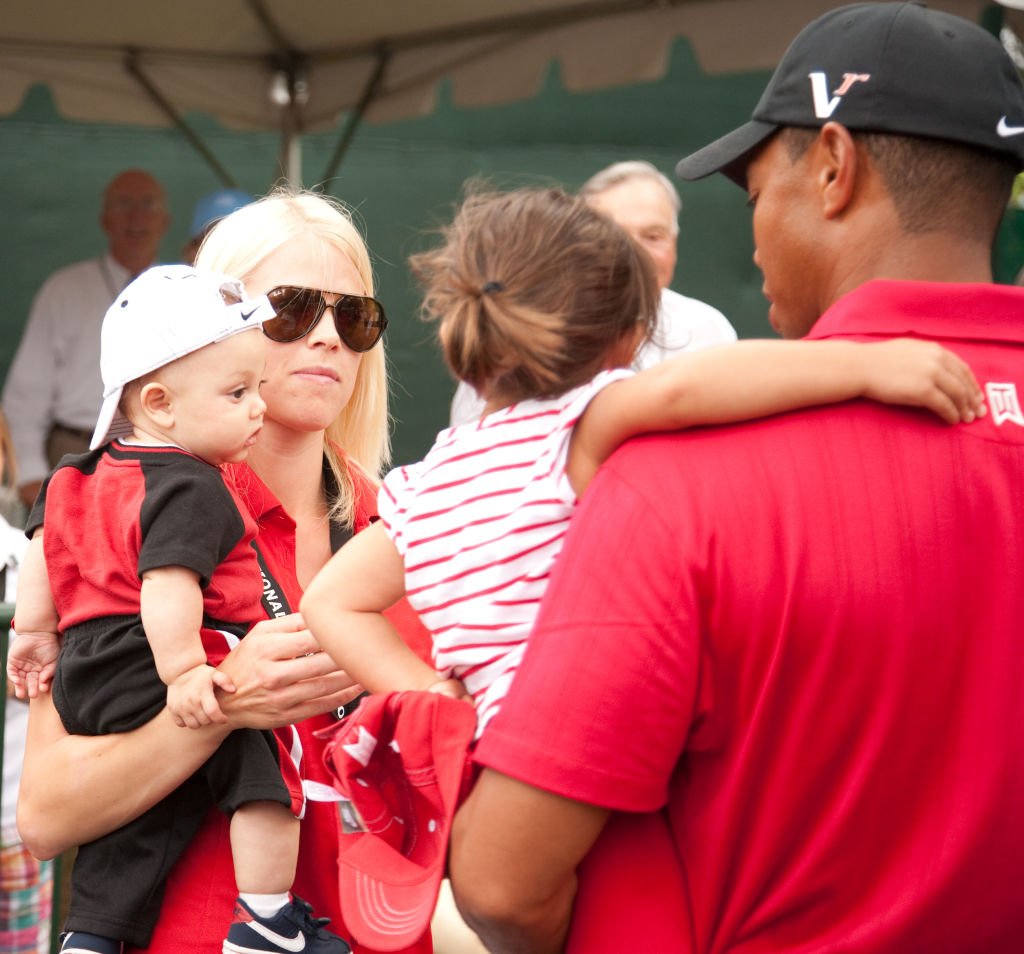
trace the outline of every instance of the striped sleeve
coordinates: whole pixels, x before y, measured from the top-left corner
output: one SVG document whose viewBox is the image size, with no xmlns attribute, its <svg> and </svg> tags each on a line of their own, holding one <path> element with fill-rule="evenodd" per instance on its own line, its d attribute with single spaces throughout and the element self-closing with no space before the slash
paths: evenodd
<svg viewBox="0 0 1024 954">
<path fill-rule="evenodd" d="M 404 559 L 406 552 L 405 524 L 408 518 L 409 508 L 409 496 L 414 490 L 417 475 L 421 468 L 421 463 L 395 468 L 385 476 L 378 493 L 378 514 L 387 533 Z"/>
</svg>

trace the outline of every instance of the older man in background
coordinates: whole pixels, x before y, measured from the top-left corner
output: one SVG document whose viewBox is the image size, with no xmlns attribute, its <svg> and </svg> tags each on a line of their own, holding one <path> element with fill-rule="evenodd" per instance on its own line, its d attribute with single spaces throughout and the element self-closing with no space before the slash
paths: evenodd
<svg viewBox="0 0 1024 954">
<path fill-rule="evenodd" d="M 4 387 L 2 404 L 10 424 L 20 474 L 19 497 L 27 507 L 32 503 L 46 474 L 64 454 L 86 451 L 103 395 L 99 366 L 100 328 L 106 309 L 130 280 L 153 263 L 170 221 L 162 185 L 148 172 L 133 169 L 120 172 L 105 188 L 100 223 L 109 243 L 104 254 L 60 268 L 45 281 L 35 298 Z"/>
<path fill-rule="evenodd" d="M 638 370 L 651 366 L 679 352 L 735 341 L 738 335 L 721 312 L 704 302 L 679 294 L 670 288 L 677 262 L 678 222 L 681 206 L 679 195 L 671 181 L 650 163 L 636 160 L 616 163 L 598 172 L 583 184 L 579 192 L 594 208 L 610 217 L 647 251 L 654 263 L 659 284 L 662 290 L 658 326 L 653 339 L 638 351 L 632 366 Z"/>
</svg>

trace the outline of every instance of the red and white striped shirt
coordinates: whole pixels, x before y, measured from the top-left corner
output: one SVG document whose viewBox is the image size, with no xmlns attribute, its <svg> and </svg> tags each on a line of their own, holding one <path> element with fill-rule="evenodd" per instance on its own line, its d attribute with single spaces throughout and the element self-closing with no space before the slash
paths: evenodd
<svg viewBox="0 0 1024 954">
<path fill-rule="evenodd" d="M 422 462 L 394 470 L 385 478 L 378 500 L 379 513 L 389 535 L 404 560 L 407 598 L 433 636 L 434 663 L 442 678 L 459 678 L 473 697 L 478 710 L 478 735 L 497 711 L 518 666 L 577 499 L 564 472 L 572 429 L 593 397 L 610 383 L 633 374 L 627 369 L 601 372 L 589 383 L 552 400 L 529 400 L 507 407 L 479 421 L 443 430 Z"/>
</svg>

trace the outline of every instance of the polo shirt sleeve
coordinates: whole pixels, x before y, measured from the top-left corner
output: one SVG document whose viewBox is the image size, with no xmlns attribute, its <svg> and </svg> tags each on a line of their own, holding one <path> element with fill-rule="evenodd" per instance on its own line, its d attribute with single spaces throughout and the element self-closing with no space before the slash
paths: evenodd
<svg viewBox="0 0 1024 954">
<path fill-rule="evenodd" d="M 593 378 L 585 384 L 568 393 L 564 399 L 564 405 L 561 412 L 561 420 L 569 427 L 574 426 L 595 396 L 609 385 L 617 381 L 626 379 L 634 376 L 635 372 L 629 368 L 612 368 L 600 372 Z"/>
<path fill-rule="evenodd" d="M 594 378 L 550 403 L 557 406 L 557 416 L 551 424 L 551 437 L 544 441 L 543 448 L 538 457 L 538 463 L 547 466 L 551 485 L 551 493 L 568 506 L 574 507 L 577 499 L 567 474 L 569 450 L 574 430 L 592 400 L 610 384 L 634 376 L 633 370 L 626 368 L 614 368 L 599 372 Z"/>
<path fill-rule="evenodd" d="M 207 585 L 217 565 L 223 562 L 245 533 L 243 518 L 218 469 L 205 463 L 187 461 L 175 466 L 155 468 L 146 472 L 146 495 L 140 511 L 141 542 L 138 563 L 138 574 L 165 566 L 181 566 L 198 573 L 202 587 Z"/>
<path fill-rule="evenodd" d="M 388 535 L 404 559 L 406 551 L 405 527 L 410 514 L 410 504 L 414 497 L 418 478 L 423 464 L 421 463 L 397 468 L 388 473 L 382 483 L 377 499 L 378 513 Z"/>
<path fill-rule="evenodd" d="M 641 812 L 656 809 L 666 803 L 669 779 L 682 752 L 700 700 L 701 656 L 699 601 L 693 574 L 688 571 L 687 536 L 678 519 L 666 521 L 656 498 L 657 481 L 632 479 L 656 465 L 636 450 L 650 439 L 642 439 L 624 447 L 605 464 L 580 502 L 554 570 L 522 663 L 501 709 L 476 746 L 476 762 L 546 791 L 611 809 Z"/>
<path fill-rule="evenodd" d="M 34 502 L 27 517 L 25 525 L 25 536 L 30 540 L 34 534 L 35 530 L 44 525 L 45 519 L 46 496 L 56 470 L 44 479 L 41 489 Z"/>
</svg>

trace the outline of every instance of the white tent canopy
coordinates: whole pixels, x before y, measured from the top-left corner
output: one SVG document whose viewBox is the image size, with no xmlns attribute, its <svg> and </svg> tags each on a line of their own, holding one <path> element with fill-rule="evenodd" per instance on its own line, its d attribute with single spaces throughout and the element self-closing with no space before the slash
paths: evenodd
<svg viewBox="0 0 1024 954">
<path fill-rule="evenodd" d="M 381 0 L 357 3 L 332 0 L 177 0 L 173 3 L 107 0 L 71 4 L 65 0 L 24 0 L 5 4 L 0 25 L 0 116 L 15 112 L 31 84 L 47 84 L 62 115 L 70 119 L 154 125 L 177 124 L 189 135 L 186 117 L 195 111 L 211 115 L 228 128 L 281 130 L 283 164 L 299 133 L 336 128 L 341 119 L 383 121 L 428 113 L 434 107 L 439 81 L 448 78 L 456 106 L 478 106 L 527 98 L 538 92 L 550 62 L 558 59 L 566 88 L 577 92 L 662 78 L 675 39 L 688 38 L 704 71 L 712 73 L 773 67 L 794 35 L 808 20 L 841 3 L 818 0 Z M 977 21 L 987 0 L 936 0 L 931 5 Z M 1007 19 L 1024 16 L 1007 9 Z"/>
</svg>

